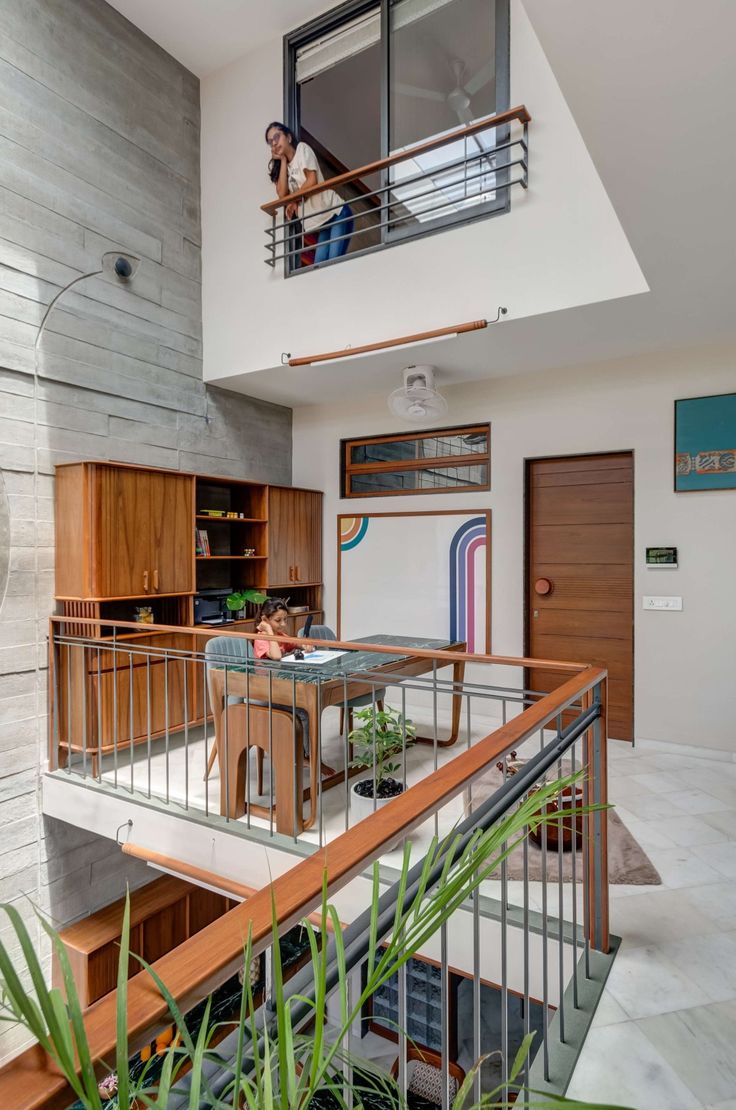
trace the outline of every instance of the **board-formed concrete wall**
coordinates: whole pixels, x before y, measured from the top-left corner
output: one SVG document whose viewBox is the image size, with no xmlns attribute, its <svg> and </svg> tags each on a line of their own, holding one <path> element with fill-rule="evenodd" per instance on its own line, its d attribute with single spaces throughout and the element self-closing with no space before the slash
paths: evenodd
<svg viewBox="0 0 736 1110">
<path fill-rule="evenodd" d="M 31 924 L 36 904 L 58 924 L 77 918 L 152 876 L 143 866 L 127 864 L 111 842 L 41 817 L 38 804 L 46 725 L 45 620 L 53 610 L 53 463 L 81 458 L 108 458 L 287 483 L 291 482 L 291 410 L 205 387 L 201 378 L 199 81 L 102 0 L 4 0 L 0 6 L 0 482 L 0 708 L 0 902 L 13 901 Z M 99 268 L 102 253 L 118 249 L 130 251 L 142 259 L 133 283 L 124 287 L 107 278 L 88 278 L 62 297 L 42 338 L 37 384 L 34 390 L 34 341 L 47 304 L 72 279 Z M 0 1033 L 0 1059 L 20 1046 L 18 1033 Z"/>
</svg>

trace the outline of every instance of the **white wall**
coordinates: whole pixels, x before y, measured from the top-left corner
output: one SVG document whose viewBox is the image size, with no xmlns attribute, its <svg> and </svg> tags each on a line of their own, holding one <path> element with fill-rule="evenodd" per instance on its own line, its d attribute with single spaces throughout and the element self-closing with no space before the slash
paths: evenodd
<svg viewBox="0 0 736 1110">
<path fill-rule="evenodd" d="M 511 0 L 511 105 L 525 103 L 532 114 L 530 192 L 514 189 L 511 213 L 289 279 L 264 265 L 267 220 L 259 206 L 274 195 L 266 174 L 267 153 L 263 133 L 267 122 L 282 115 L 282 42 L 279 38 L 202 81 L 203 314 L 205 334 L 205 379 L 225 385 L 230 376 L 280 365 L 282 351 L 303 354 L 374 341 L 492 315 L 502 303 L 518 318 L 641 292 L 648 288 L 520 0 Z"/>
<path fill-rule="evenodd" d="M 732 391 L 736 385 L 735 349 L 710 349 L 458 386 L 445 390 L 453 423 L 490 420 L 492 427 L 492 490 L 472 495 L 426 495 L 401 498 L 401 509 L 491 507 L 493 515 L 492 649 L 497 655 L 523 653 L 523 492 L 524 458 L 633 449 L 635 471 L 635 736 L 736 753 L 736 688 L 731 647 L 736 606 L 736 577 L 733 572 L 736 543 L 736 491 L 675 494 L 672 487 L 673 402 L 676 398 Z M 358 406 L 343 404 L 303 407 L 294 412 L 294 482 L 325 489 L 326 608 L 328 621 L 335 621 L 336 572 L 334 538 L 337 512 L 397 510 L 396 499 L 370 498 L 349 501 L 339 499 L 338 442 L 341 437 L 406 430 L 387 410 L 384 397 L 364 397 Z M 679 570 L 658 575 L 643 566 L 646 545 L 677 545 L 680 559 Z M 640 599 L 646 592 L 682 595 L 683 612 L 643 612 Z"/>
</svg>

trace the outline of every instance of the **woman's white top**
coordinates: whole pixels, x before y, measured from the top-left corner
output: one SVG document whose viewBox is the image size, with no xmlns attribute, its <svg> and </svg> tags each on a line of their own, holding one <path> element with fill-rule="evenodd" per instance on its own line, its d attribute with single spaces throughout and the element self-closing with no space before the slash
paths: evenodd
<svg viewBox="0 0 736 1110">
<path fill-rule="evenodd" d="M 334 190 L 327 189 L 305 199 L 303 203 L 304 218 L 303 223 L 305 231 L 315 231 L 337 214 L 343 202 Z M 316 172 L 318 183 L 325 181 L 315 154 L 309 145 L 303 142 L 299 142 L 292 160 L 288 164 L 287 174 L 289 191 L 293 192 L 303 188 L 306 183 L 306 171 L 311 170 Z M 301 201 L 299 207 L 301 213 Z"/>
</svg>

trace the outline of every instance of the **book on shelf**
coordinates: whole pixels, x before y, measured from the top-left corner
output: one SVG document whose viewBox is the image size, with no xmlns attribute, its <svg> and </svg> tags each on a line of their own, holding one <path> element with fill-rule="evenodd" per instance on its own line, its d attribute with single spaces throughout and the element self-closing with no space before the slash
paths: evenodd
<svg viewBox="0 0 736 1110">
<path fill-rule="evenodd" d="M 209 557 L 211 554 L 208 534 L 205 529 L 195 529 L 195 555 L 203 557 Z"/>
</svg>

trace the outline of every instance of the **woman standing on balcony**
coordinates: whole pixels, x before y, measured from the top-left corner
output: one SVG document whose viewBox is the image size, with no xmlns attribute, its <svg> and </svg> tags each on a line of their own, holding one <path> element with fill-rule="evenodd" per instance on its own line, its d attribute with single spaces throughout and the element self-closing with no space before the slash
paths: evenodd
<svg viewBox="0 0 736 1110">
<path fill-rule="evenodd" d="M 354 226 L 353 212 L 348 204 L 341 204 L 341 198 L 331 189 L 325 189 L 306 198 L 302 203 L 292 202 L 286 206 L 285 219 L 296 219 L 303 210 L 303 230 L 306 236 L 316 236 L 315 264 L 344 255 L 347 250 Z M 266 129 L 265 136 L 271 152 L 271 159 L 268 167 L 269 177 L 276 187 L 277 195 L 283 197 L 298 190 L 324 181 L 315 153 L 308 144 L 296 141 L 293 132 L 283 123 L 271 122 Z"/>
</svg>

